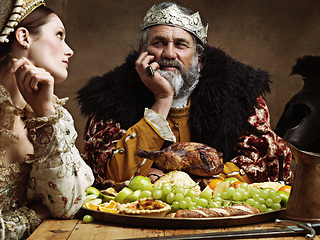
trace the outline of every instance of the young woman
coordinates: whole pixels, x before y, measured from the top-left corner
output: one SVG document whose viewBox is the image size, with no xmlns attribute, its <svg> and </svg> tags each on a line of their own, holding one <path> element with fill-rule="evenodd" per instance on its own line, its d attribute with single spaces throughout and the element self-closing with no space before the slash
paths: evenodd
<svg viewBox="0 0 320 240">
<path fill-rule="evenodd" d="M 65 80 L 68 74 L 68 60 L 74 53 L 65 42 L 66 32 L 61 21 L 53 11 L 45 7 L 43 0 L 1 0 L 0 19 L 0 115 L 0 227 L 1 231 L 0 239 L 22 239 L 27 237 L 40 223 L 44 219 L 50 216 L 65 219 L 72 218 L 80 208 L 84 200 L 86 188 L 93 183 L 93 175 L 91 170 L 84 162 L 75 146 L 76 133 L 71 115 L 62 106 L 67 99 L 58 99 L 53 93 L 54 84 Z"/>
</svg>

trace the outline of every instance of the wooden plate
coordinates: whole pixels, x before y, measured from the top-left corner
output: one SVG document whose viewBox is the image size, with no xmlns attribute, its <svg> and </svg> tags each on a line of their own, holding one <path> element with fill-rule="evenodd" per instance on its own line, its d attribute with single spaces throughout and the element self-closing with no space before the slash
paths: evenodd
<svg viewBox="0 0 320 240">
<path fill-rule="evenodd" d="M 273 221 L 278 218 L 282 218 L 284 214 L 284 209 L 265 213 L 247 215 L 239 216 L 225 217 L 215 218 L 184 218 L 146 217 L 127 215 L 117 214 L 104 212 L 82 208 L 79 213 L 81 217 L 86 214 L 92 215 L 94 219 L 110 223 L 140 227 L 148 228 L 175 229 L 183 229 L 190 228 L 197 229 L 210 228 L 223 227 L 227 227 L 252 224 Z"/>
</svg>

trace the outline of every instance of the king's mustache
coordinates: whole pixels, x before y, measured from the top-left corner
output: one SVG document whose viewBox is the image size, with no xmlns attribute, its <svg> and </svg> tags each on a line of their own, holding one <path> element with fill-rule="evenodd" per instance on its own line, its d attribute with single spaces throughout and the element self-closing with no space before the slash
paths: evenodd
<svg viewBox="0 0 320 240">
<path fill-rule="evenodd" d="M 168 59 L 161 59 L 156 62 L 160 65 L 160 68 L 165 67 L 175 67 L 179 69 L 181 72 L 182 68 L 181 64 L 179 64 L 176 60 Z"/>
</svg>

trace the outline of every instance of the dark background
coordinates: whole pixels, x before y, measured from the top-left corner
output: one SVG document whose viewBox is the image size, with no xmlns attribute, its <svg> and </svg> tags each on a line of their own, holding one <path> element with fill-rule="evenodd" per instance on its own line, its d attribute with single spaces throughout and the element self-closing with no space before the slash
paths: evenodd
<svg viewBox="0 0 320 240">
<path fill-rule="evenodd" d="M 289 76 L 292 67 L 296 62 L 296 58 L 306 55 L 320 55 L 319 45 L 320 41 L 320 0 L 314 0 L 182 0 L 177 0 L 176 3 L 195 11 L 199 11 L 204 25 L 209 22 L 208 43 L 213 46 L 220 47 L 230 55 L 241 62 L 251 65 L 256 68 L 261 68 L 270 72 L 272 83 L 272 92 L 265 97 L 271 114 L 271 122 L 273 129 L 279 119 L 288 100 L 301 89 L 303 82 L 299 76 L 295 75 Z M 60 97 L 68 96 L 70 99 L 65 106 L 73 116 L 76 128 L 79 134 L 77 145 L 81 152 L 83 147 L 83 133 L 86 120 L 80 113 L 79 108 L 74 100 L 77 91 L 93 76 L 100 75 L 123 63 L 125 58 L 131 49 L 137 49 L 140 30 L 139 25 L 148 9 L 154 4 L 163 1 L 141 0 L 132 1 L 128 0 L 46 0 L 47 6 L 51 8 L 60 16 L 67 30 L 67 42 L 76 54 L 71 58 L 68 79 L 55 87 L 55 93 Z"/>
</svg>

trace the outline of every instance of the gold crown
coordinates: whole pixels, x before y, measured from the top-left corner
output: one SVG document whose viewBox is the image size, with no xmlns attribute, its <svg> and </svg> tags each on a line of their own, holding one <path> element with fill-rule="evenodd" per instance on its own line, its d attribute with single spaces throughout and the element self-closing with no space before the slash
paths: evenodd
<svg viewBox="0 0 320 240">
<path fill-rule="evenodd" d="M 4 1 L 6 2 L 2 4 L 0 11 L 1 9 L 1 26 L 0 30 L 2 30 L 1 34 L 0 35 L 0 43 L 5 43 L 9 42 L 8 36 L 9 36 L 11 32 L 13 32 L 15 27 L 26 17 L 35 9 L 41 5 L 45 5 L 45 1 L 43 0 L 16 0 L 14 5 L 12 0 L 8 1 Z"/>
<path fill-rule="evenodd" d="M 208 24 L 205 28 L 202 24 L 199 12 L 197 12 L 191 15 L 187 15 L 180 10 L 176 4 L 174 4 L 164 9 L 157 9 L 155 5 L 154 5 L 149 9 L 140 26 L 142 31 L 143 30 L 148 27 L 156 25 L 166 25 L 179 27 L 191 33 L 197 37 L 201 41 L 204 46 L 207 42 L 207 38 Z"/>
</svg>

